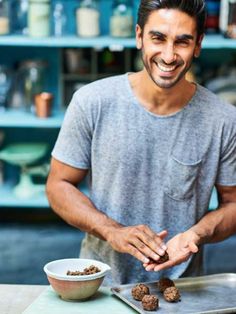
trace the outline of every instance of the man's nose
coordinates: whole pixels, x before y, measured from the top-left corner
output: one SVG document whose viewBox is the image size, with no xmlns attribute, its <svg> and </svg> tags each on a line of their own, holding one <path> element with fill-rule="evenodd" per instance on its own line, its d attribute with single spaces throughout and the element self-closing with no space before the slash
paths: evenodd
<svg viewBox="0 0 236 314">
<path fill-rule="evenodd" d="M 165 64 L 170 64 L 176 61 L 176 55 L 174 47 L 172 44 L 170 44 L 165 46 L 162 52 L 162 60 L 163 60 Z"/>
</svg>

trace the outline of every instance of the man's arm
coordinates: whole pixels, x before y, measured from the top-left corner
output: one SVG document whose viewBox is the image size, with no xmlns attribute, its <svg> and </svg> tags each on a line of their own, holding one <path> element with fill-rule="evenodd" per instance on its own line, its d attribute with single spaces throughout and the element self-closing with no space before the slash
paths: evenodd
<svg viewBox="0 0 236 314">
<path fill-rule="evenodd" d="M 209 212 L 195 225 L 185 232 L 177 235 L 167 243 L 167 249 L 170 259 L 169 261 L 163 264 L 159 265 L 155 263 L 149 264 L 143 264 L 147 271 L 151 270 L 158 271 L 177 265 L 187 260 L 193 253 L 197 253 L 199 245 L 208 243 L 219 242 L 236 233 L 236 186 L 230 187 L 216 185 L 219 197 L 219 209 Z"/>
<path fill-rule="evenodd" d="M 190 230 L 194 231 L 199 237 L 200 244 L 208 243 L 217 242 L 221 241 L 235 233 L 236 233 L 236 186 L 232 187 L 222 186 L 216 186 L 219 198 L 219 208 L 216 210 L 210 212 L 206 215 L 194 226 Z"/>
<path fill-rule="evenodd" d="M 84 179 L 87 174 L 87 170 L 78 169 L 67 165 L 53 158 L 52 157 L 51 168 L 47 182 L 46 190 L 49 202 L 55 212 L 69 224 L 83 231 L 87 232 L 108 242 L 115 250 L 124 253 L 129 253 L 144 263 L 149 261 L 149 257 L 157 261 L 160 257 L 160 255 L 164 255 L 166 247 L 162 240 L 167 235 L 167 231 L 163 231 L 158 234 L 154 233 L 148 226 L 142 225 L 128 227 L 124 226 L 113 220 L 96 208 L 89 198 L 78 190 L 77 185 Z"/>
</svg>

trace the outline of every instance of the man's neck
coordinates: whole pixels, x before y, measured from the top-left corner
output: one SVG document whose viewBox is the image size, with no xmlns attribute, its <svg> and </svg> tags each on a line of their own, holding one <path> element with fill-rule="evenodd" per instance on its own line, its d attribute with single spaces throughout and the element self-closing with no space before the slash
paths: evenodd
<svg viewBox="0 0 236 314">
<path fill-rule="evenodd" d="M 172 114 L 182 109 L 190 100 L 193 96 L 196 90 L 196 85 L 187 81 L 188 80 L 183 79 L 174 86 L 170 88 L 160 88 L 153 82 L 145 70 L 140 72 L 131 74 L 129 76 L 129 80 L 133 91 L 140 103 L 142 105 L 149 111 L 155 114 L 162 115 L 167 115 Z"/>
</svg>

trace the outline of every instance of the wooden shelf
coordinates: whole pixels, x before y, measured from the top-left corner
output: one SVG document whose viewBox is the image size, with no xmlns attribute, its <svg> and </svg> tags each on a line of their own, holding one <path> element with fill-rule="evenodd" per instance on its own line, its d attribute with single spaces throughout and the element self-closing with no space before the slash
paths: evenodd
<svg viewBox="0 0 236 314">
<path fill-rule="evenodd" d="M 10 183 L 5 183 L 7 184 L 0 185 L 0 196 L 1 194 L 0 201 L 0 207 L 25 207 L 30 208 L 28 207 L 43 208 L 48 208 L 49 206 L 47 199 L 44 193 L 39 194 L 33 198 L 27 199 L 20 199 L 15 196 L 13 190 L 13 185 Z"/>
<path fill-rule="evenodd" d="M 113 38 L 109 36 L 101 36 L 93 38 L 81 38 L 77 36 L 65 36 L 60 38 L 56 37 L 38 38 L 33 38 L 25 36 L 19 35 L 9 35 L 7 36 L 0 36 L 0 46 L 13 46 L 20 47 L 18 46 L 31 47 L 56 47 L 54 48 L 72 47 L 91 48 L 100 49 L 108 47 L 112 50 L 121 50 L 125 48 L 136 48 L 135 38 Z M 213 35 L 206 35 L 203 42 L 203 48 L 206 49 L 226 49 L 224 48 L 235 49 L 236 47 L 236 39 L 231 39 L 225 38 L 220 34 L 215 34 Z"/>
<path fill-rule="evenodd" d="M 38 194 L 32 198 L 27 198 L 27 199 L 15 197 L 13 189 L 14 189 L 14 185 L 11 183 L 9 183 L 8 182 L 1 185 L 0 186 L 0 208 L 3 207 L 12 207 L 33 208 L 48 208 L 50 207 L 48 201 L 44 192 Z M 89 194 L 88 189 L 86 185 L 82 184 L 80 188 L 80 191 L 87 195 Z"/>
<path fill-rule="evenodd" d="M 108 36 L 103 36 L 91 38 L 81 38 L 77 36 L 52 37 L 42 38 L 32 38 L 27 36 L 17 35 L 10 35 L 6 36 L 0 36 L 0 46 L 12 46 L 45 47 L 53 47 L 57 48 L 64 47 L 74 47 L 89 48 L 93 47 L 99 49 L 106 47 L 110 47 L 112 49 L 117 50 L 121 50 L 125 47 L 135 47 L 135 38 L 124 38 L 126 39 L 118 38 L 112 38 Z"/>
<path fill-rule="evenodd" d="M 6 110 L 6 111 L 0 113 L 0 128 L 3 127 L 14 127 L 27 128 L 31 127 L 44 128 L 56 128 L 60 127 L 63 120 L 64 114 L 64 112 L 57 112 L 53 113 L 51 117 L 45 118 L 39 118 L 35 116 L 31 113 L 17 110 Z"/>
</svg>

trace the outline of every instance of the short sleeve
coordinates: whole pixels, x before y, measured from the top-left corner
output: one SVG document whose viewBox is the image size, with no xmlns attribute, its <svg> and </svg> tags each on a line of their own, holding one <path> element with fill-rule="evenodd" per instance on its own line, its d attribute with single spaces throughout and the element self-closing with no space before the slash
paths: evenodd
<svg viewBox="0 0 236 314">
<path fill-rule="evenodd" d="M 233 135 L 231 132 L 230 140 L 228 141 L 226 146 L 221 156 L 219 169 L 216 182 L 217 184 L 225 186 L 236 186 L 236 129 Z"/>
<path fill-rule="evenodd" d="M 91 151 L 92 133 L 91 123 L 89 123 L 85 108 L 83 108 L 83 104 L 78 102 L 80 101 L 79 97 L 78 92 L 74 94 L 72 99 L 67 109 L 63 123 L 61 128 L 56 142 L 52 152 L 52 156 L 56 159 L 64 163 L 77 168 L 86 169 L 90 169 L 91 161 Z"/>
</svg>

